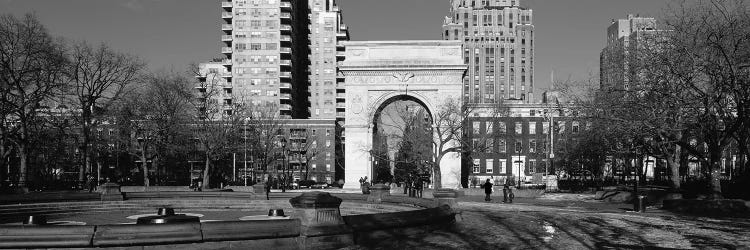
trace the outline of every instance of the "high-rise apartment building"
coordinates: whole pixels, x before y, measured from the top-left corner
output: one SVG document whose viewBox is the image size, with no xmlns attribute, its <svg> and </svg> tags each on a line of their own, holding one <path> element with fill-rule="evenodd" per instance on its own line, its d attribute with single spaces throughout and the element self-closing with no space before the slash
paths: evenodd
<svg viewBox="0 0 750 250">
<path fill-rule="evenodd" d="M 632 80 L 628 61 L 628 56 L 638 48 L 641 47 L 645 37 L 657 33 L 656 26 L 656 20 L 653 18 L 628 15 L 626 19 L 613 20 L 607 31 L 607 44 L 600 54 L 600 83 L 602 88 L 627 90 Z"/>
<path fill-rule="evenodd" d="M 310 114 L 312 119 L 344 119 L 345 98 L 344 77 L 338 71 L 338 63 L 344 60 L 344 47 L 340 42 L 349 40 L 349 34 L 347 28 L 342 22 L 342 14 L 334 0 L 309 0 L 309 7 L 311 11 L 310 20 L 310 87 Z"/>
<path fill-rule="evenodd" d="M 520 0 L 452 0 L 451 14 L 445 18 L 443 26 L 443 40 L 463 40 L 464 48 L 463 55 L 465 62 L 469 66 L 464 83 L 464 102 L 469 103 L 494 103 L 505 99 L 522 100 L 527 103 L 533 102 L 534 74 L 534 30 L 532 10 L 520 6 Z"/>
<path fill-rule="evenodd" d="M 230 89 L 234 102 L 278 105 L 281 118 L 309 118 L 308 84 L 309 46 L 309 29 L 308 4 L 306 0 L 228 0 L 221 2 L 222 11 L 221 16 L 224 22 L 221 27 L 224 34 L 220 39 L 224 44 L 220 52 L 227 57 L 221 62 L 226 69 L 221 75 L 225 80 L 224 89 Z"/>
</svg>

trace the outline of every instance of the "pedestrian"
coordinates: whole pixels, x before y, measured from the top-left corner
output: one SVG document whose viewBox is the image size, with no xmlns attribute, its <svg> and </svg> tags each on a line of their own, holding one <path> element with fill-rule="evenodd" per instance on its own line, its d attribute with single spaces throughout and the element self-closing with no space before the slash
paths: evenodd
<svg viewBox="0 0 750 250">
<path fill-rule="evenodd" d="M 87 182 L 88 188 L 89 193 L 90 193 L 95 189 L 96 185 L 94 177 L 92 175 L 88 175 L 87 178 Z"/>
<path fill-rule="evenodd" d="M 265 185 L 265 189 L 267 200 L 270 200 L 270 190 L 271 188 L 270 177 L 269 180 L 266 181 Z"/>
<path fill-rule="evenodd" d="M 491 194 L 493 189 L 493 185 L 490 181 L 490 179 L 487 179 L 485 183 L 482 186 L 482 188 L 484 188 L 486 196 L 485 197 L 485 201 L 491 201 Z"/>
</svg>

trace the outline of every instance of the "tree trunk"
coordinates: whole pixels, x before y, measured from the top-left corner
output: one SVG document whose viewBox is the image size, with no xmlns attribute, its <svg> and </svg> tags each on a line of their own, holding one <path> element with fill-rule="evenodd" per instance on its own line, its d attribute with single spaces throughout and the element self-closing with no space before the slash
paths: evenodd
<svg viewBox="0 0 750 250">
<path fill-rule="evenodd" d="M 19 143 L 18 146 L 18 154 L 20 159 L 20 163 L 18 175 L 18 186 L 22 188 L 26 188 L 27 174 L 27 167 L 28 157 L 27 148 L 25 144 L 26 143 Z"/>
<path fill-rule="evenodd" d="M 148 169 L 147 160 L 145 152 L 145 147 L 142 148 L 141 153 L 140 159 L 142 163 L 143 181 L 145 187 L 146 187 L 150 186 L 150 182 L 148 174 L 149 173 Z"/>
<path fill-rule="evenodd" d="M 710 158 L 710 189 L 711 193 L 710 197 L 713 199 L 721 199 L 723 198 L 721 186 L 721 150 L 717 149 L 711 149 Z"/>
<path fill-rule="evenodd" d="M 670 169 L 672 186 L 675 190 L 679 190 L 681 188 L 680 171 L 681 146 L 677 145 L 675 145 L 674 152 L 670 157 L 667 157 L 667 162 L 668 164 Z"/>
<path fill-rule="evenodd" d="M 90 121 L 91 113 L 91 107 L 85 107 L 82 111 L 82 136 L 83 138 L 81 147 L 84 158 L 84 167 L 79 169 L 79 181 L 85 181 L 85 174 L 91 170 L 91 164 L 90 149 L 89 145 L 91 140 L 90 132 L 91 133 Z"/>
<path fill-rule="evenodd" d="M 203 183 L 202 187 L 204 190 L 209 188 L 209 183 L 210 159 L 210 154 L 206 153 L 205 164 L 205 166 L 203 174 Z"/>
<path fill-rule="evenodd" d="M 434 183 L 433 188 L 435 189 L 442 188 L 441 173 L 440 165 L 439 163 L 437 164 L 433 164 L 433 174 L 434 178 L 433 183 Z M 441 158 L 442 160 L 442 157 L 441 155 L 438 159 L 438 163 Z"/>
</svg>

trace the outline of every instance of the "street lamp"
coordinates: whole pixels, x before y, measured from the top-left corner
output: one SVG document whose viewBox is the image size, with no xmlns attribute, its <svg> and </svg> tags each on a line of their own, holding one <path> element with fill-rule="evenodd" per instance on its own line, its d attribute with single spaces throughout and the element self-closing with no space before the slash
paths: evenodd
<svg viewBox="0 0 750 250">
<path fill-rule="evenodd" d="M 282 154 L 283 154 L 282 167 L 282 192 L 285 192 L 286 186 L 286 181 L 287 157 L 286 147 L 287 142 L 285 138 L 283 137 L 281 138 Z"/>
<path fill-rule="evenodd" d="M 244 182 L 244 186 L 247 186 L 247 176 L 248 172 L 247 165 L 247 119 L 245 119 L 243 125 L 243 140 L 244 162 L 244 172 L 243 176 Z"/>
<path fill-rule="evenodd" d="M 521 142 L 517 142 L 516 145 L 516 152 L 518 153 L 518 157 L 516 161 L 513 163 L 517 163 L 518 165 L 518 181 L 517 186 L 520 190 L 521 182 L 521 164 L 524 162 L 521 160 L 521 156 L 522 146 Z"/>
</svg>

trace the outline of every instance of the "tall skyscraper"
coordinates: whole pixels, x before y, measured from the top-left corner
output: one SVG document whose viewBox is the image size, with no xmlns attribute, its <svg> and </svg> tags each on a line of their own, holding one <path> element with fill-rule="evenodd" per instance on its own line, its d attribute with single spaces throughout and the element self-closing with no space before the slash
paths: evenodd
<svg viewBox="0 0 750 250">
<path fill-rule="evenodd" d="M 626 19 L 613 20 L 607 31 L 607 44 L 600 54 L 600 83 L 602 88 L 627 90 L 632 80 L 629 71 L 628 55 L 640 46 L 638 41 L 643 41 L 644 36 L 656 33 L 656 20 L 653 18 L 628 15 Z"/>
<path fill-rule="evenodd" d="M 349 40 L 349 34 L 347 28 L 342 21 L 342 14 L 334 0 L 309 0 L 311 13 L 310 20 L 310 58 L 311 62 L 310 69 L 310 99 L 311 105 L 310 109 L 311 119 L 344 119 L 345 98 L 344 77 L 338 71 L 338 63 L 344 60 L 344 47 L 340 42 Z"/>
<path fill-rule="evenodd" d="M 534 74 L 534 30 L 532 10 L 520 6 L 520 0 L 451 0 L 451 15 L 446 17 L 443 26 L 443 40 L 460 40 L 464 42 L 464 60 L 469 66 L 464 83 L 464 102 L 469 103 L 493 103 L 506 99 L 523 100 L 527 103 L 533 102 Z"/>
<path fill-rule="evenodd" d="M 226 70 L 221 76 L 225 79 L 224 90 L 228 89 L 232 94 L 230 98 L 236 99 L 229 102 L 237 102 L 278 105 L 281 118 L 309 118 L 308 84 L 309 46 L 309 28 L 308 5 L 306 0 L 229 0 L 221 2 L 222 11 L 221 16 L 224 22 L 221 27 L 224 34 L 220 39 L 224 44 L 220 52 L 226 56 L 222 63 Z"/>
</svg>

